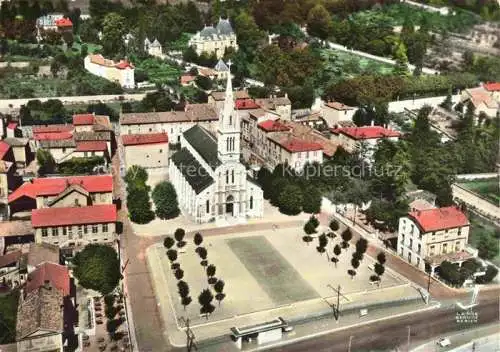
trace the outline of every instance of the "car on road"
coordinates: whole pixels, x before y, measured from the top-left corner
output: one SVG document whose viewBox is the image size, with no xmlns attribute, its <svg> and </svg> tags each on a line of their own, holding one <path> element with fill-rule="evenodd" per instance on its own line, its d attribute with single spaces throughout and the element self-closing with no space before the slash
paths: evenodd
<svg viewBox="0 0 500 352">
<path fill-rule="evenodd" d="M 451 342 L 449 338 L 440 338 L 437 342 L 437 344 L 441 347 L 447 347 L 451 345 Z"/>
<path fill-rule="evenodd" d="M 293 326 L 286 326 L 283 328 L 283 332 L 292 332 L 294 330 Z"/>
</svg>

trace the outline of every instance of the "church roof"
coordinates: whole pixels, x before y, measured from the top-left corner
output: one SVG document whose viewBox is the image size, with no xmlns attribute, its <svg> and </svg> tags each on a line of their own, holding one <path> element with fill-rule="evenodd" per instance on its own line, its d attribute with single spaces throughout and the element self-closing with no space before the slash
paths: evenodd
<svg viewBox="0 0 500 352">
<path fill-rule="evenodd" d="M 228 35 L 232 34 L 233 32 L 232 26 L 231 25 L 229 19 L 223 19 L 221 18 L 218 23 L 216 27 L 216 31 L 217 30 L 219 34 Z"/>
<path fill-rule="evenodd" d="M 203 128 L 198 125 L 196 125 L 184 132 L 184 137 L 186 140 L 196 151 L 213 170 L 214 170 L 221 165 L 221 161 L 218 159 L 217 140 L 207 131 Z"/>
<path fill-rule="evenodd" d="M 228 67 L 222 59 L 219 59 L 219 60 L 214 68 L 216 71 L 221 72 L 229 71 L 229 69 Z"/>
<path fill-rule="evenodd" d="M 172 156 L 171 161 L 175 164 L 191 187 L 192 187 L 196 194 L 198 194 L 215 182 L 213 179 L 203 167 L 190 152 L 186 148 L 182 148 Z"/>
</svg>

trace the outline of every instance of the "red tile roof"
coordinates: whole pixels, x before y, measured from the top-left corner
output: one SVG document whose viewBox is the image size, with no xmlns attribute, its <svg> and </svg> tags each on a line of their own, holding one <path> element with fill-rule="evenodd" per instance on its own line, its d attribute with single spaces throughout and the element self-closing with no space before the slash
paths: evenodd
<svg viewBox="0 0 500 352">
<path fill-rule="evenodd" d="M 22 255 L 21 249 L 16 251 L 14 251 L 2 256 L 0 256 L 0 268 L 2 268 L 10 265 L 15 263 L 19 260 Z"/>
<path fill-rule="evenodd" d="M 261 107 L 260 106 L 256 104 L 254 100 L 252 99 L 237 99 L 235 102 L 235 108 L 241 110 L 253 109 L 257 109 Z"/>
<path fill-rule="evenodd" d="M 17 122 L 10 122 L 7 126 L 8 129 L 12 129 L 13 130 L 17 128 L 18 124 Z"/>
<path fill-rule="evenodd" d="M 168 143 L 168 137 L 167 133 L 153 133 L 149 134 L 136 134 L 122 135 L 122 139 L 123 145 L 127 146 L 136 145 L 154 144 L 163 143 Z"/>
<path fill-rule="evenodd" d="M 33 136 L 34 140 L 39 140 L 37 141 L 46 140 L 63 140 L 72 139 L 73 137 L 72 133 L 70 132 L 52 132 L 48 133 L 34 133 Z"/>
<path fill-rule="evenodd" d="M 94 123 L 94 115 L 92 114 L 76 114 L 74 115 L 73 116 L 73 124 L 74 126 L 81 125 L 93 125 Z"/>
<path fill-rule="evenodd" d="M 487 83 L 483 85 L 486 90 L 491 91 L 500 91 L 500 82 L 493 82 L 491 83 Z"/>
<path fill-rule="evenodd" d="M 456 206 L 450 206 L 443 208 L 430 209 L 419 211 L 413 211 L 408 213 L 408 216 L 414 220 L 424 232 L 429 232 L 465 226 L 469 225 L 468 217 Z"/>
<path fill-rule="evenodd" d="M 109 67 L 114 67 L 120 69 L 124 69 L 128 67 L 133 68 L 135 67 L 132 64 L 126 60 L 121 60 L 117 63 L 112 60 L 104 58 L 101 54 L 93 54 L 88 56 L 90 56 L 90 61 L 95 64 L 97 65 Z"/>
<path fill-rule="evenodd" d="M 301 152 L 313 151 L 322 150 L 323 148 L 321 144 L 315 142 L 309 141 L 289 135 L 287 136 L 278 137 L 274 138 L 270 138 L 275 142 L 280 144 L 283 148 L 292 153 Z"/>
<path fill-rule="evenodd" d="M 90 224 L 111 223 L 117 221 L 117 215 L 116 206 L 113 204 L 102 204 L 93 206 L 79 207 L 51 208 L 43 208 L 32 210 L 32 226 L 35 228 L 56 226 L 77 225 Z"/>
<path fill-rule="evenodd" d="M 26 284 L 25 291 L 27 293 L 34 291 L 45 285 L 47 281 L 55 288 L 59 290 L 64 297 L 70 295 L 70 279 L 68 267 L 54 263 L 47 262 L 38 266 L 33 272 L 28 275 L 28 280 Z"/>
<path fill-rule="evenodd" d="M 107 150 L 107 146 L 106 141 L 81 141 L 76 143 L 76 150 L 77 152 L 96 151 L 105 151 Z"/>
<path fill-rule="evenodd" d="M 187 84 L 195 80 L 196 77 L 192 75 L 181 75 L 180 80 L 181 84 Z"/>
<path fill-rule="evenodd" d="M 114 66 L 119 69 L 124 69 L 129 68 L 133 69 L 134 67 L 129 61 L 125 60 L 119 60 L 121 61 Z"/>
<path fill-rule="evenodd" d="M 292 128 L 289 127 L 277 120 L 267 120 L 258 124 L 259 127 L 267 132 L 279 132 L 288 131 Z"/>
<path fill-rule="evenodd" d="M 401 135 L 399 132 L 385 128 L 381 126 L 365 126 L 363 127 L 349 127 L 343 128 L 331 129 L 331 132 L 337 134 L 341 133 L 353 139 L 359 140 L 364 139 L 371 139 L 391 137 L 400 137 Z"/>
<path fill-rule="evenodd" d="M 65 125 L 59 124 L 55 124 L 57 125 L 43 125 L 33 126 L 32 130 L 33 130 L 34 135 L 36 133 L 47 133 L 66 132 L 71 132 L 74 128 L 72 125 L 68 124 L 63 124 Z"/>
<path fill-rule="evenodd" d="M 55 23 L 57 27 L 71 27 L 73 26 L 72 21 L 68 18 L 63 18 L 56 20 Z"/>
<path fill-rule="evenodd" d="M 0 160 L 2 160 L 6 154 L 7 154 L 10 149 L 10 145 L 5 142 L 0 140 Z"/>
<path fill-rule="evenodd" d="M 31 181 L 33 182 L 26 182 L 8 196 L 8 201 L 11 202 L 16 200 L 24 196 L 35 199 L 38 196 L 50 196 L 57 195 L 66 189 L 70 184 L 79 184 L 86 190 L 91 193 L 97 193 L 112 192 L 113 188 L 113 180 L 111 175 L 95 175 L 91 176 L 60 177 L 44 178 L 36 178 Z"/>
<path fill-rule="evenodd" d="M 329 102 L 325 104 L 327 105 L 327 106 L 336 110 L 344 111 L 347 110 L 351 110 L 355 109 L 355 108 L 344 104 L 339 102 Z"/>
</svg>

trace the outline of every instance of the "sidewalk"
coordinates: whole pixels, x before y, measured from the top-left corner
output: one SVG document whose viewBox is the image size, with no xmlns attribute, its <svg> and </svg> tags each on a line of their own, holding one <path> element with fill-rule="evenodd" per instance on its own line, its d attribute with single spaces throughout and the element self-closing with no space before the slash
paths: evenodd
<svg viewBox="0 0 500 352">
<path fill-rule="evenodd" d="M 441 347 L 437 345 L 437 338 L 427 342 L 412 350 L 412 352 L 422 352 L 437 351 L 442 352 L 446 351 L 455 352 L 468 352 L 473 351 L 472 346 L 475 341 L 475 352 L 495 352 L 500 350 L 500 328 L 497 324 L 491 325 L 471 330 L 467 330 L 456 334 L 441 337 L 448 338 L 451 342 L 451 346 L 446 347 Z"/>
</svg>

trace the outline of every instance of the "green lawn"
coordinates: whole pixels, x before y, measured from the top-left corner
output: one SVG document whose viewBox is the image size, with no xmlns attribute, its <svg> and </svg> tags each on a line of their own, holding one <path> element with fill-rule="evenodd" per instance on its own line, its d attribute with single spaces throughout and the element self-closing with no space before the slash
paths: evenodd
<svg viewBox="0 0 500 352">
<path fill-rule="evenodd" d="M 467 182 L 460 183 L 460 185 L 481 196 L 497 206 L 499 205 L 500 201 L 500 197 L 499 178 L 497 177 L 495 178 L 478 180 Z"/>
<path fill-rule="evenodd" d="M 0 344 L 6 344 L 15 342 L 17 309 L 19 296 L 19 291 L 17 290 L 5 295 L 0 294 Z"/>
<path fill-rule="evenodd" d="M 477 245 L 481 236 L 489 236 L 495 238 L 495 233 L 500 231 L 495 225 L 481 217 L 469 211 L 468 217 L 471 225 L 469 235 L 469 243 L 472 247 L 477 248 Z M 500 266 L 500 253 L 490 261 L 494 263 L 498 266 Z M 496 237 L 497 242 L 497 246 L 500 246 L 500 238 Z"/>
</svg>

